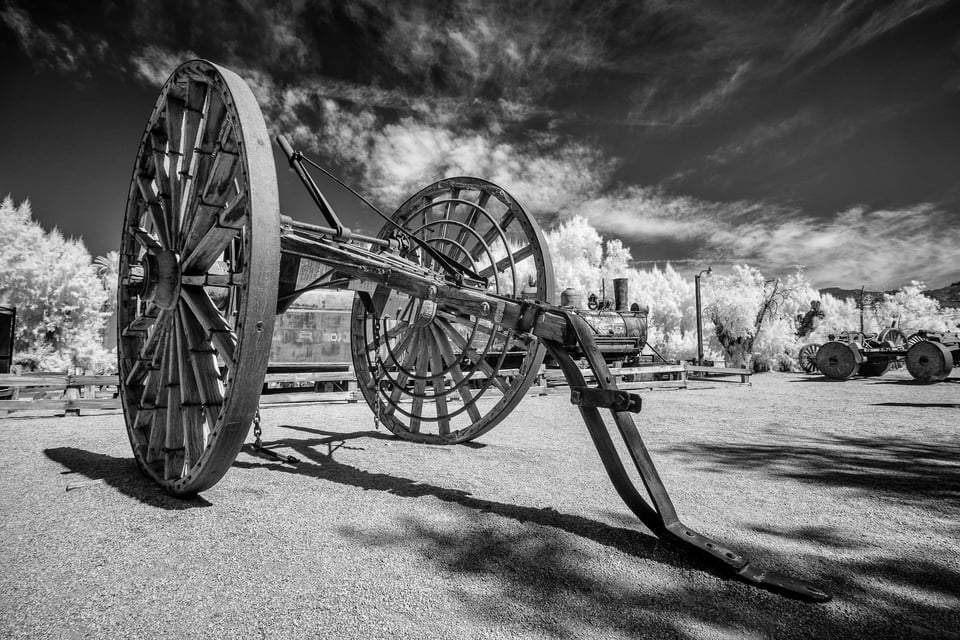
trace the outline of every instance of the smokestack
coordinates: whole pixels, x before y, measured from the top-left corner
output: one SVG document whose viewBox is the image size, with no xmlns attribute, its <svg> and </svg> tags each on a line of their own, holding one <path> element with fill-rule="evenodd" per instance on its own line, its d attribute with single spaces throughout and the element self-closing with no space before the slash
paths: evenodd
<svg viewBox="0 0 960 640">
<path fill-rule="evenodd" d="M 618 311 L 627 311 L 628 307 L 628 278 L 615 278 L 613 279 L 615 302 L 615 309 Z"/>
</svg>

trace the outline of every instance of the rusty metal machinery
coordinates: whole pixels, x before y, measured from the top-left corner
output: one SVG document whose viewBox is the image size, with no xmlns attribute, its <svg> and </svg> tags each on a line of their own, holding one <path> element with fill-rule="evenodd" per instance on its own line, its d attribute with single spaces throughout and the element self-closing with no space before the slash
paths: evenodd
<svg viewBox="0 0 960 640">
<path fill-rule="evenodd" d="M 815 350 L 812 357 L 815 361 L 815 369 L 832 379 L 845 380 L 857 374 L 864 377 L 878 376 L 903 363 L 913 378 L 922 383 L 938 382 L 947 378 L 960 361 L 960 334 L 950 333 L 919 331 L 906 338 L 897 328 L 885 329 L 880 335 L 846 332 L 823 345 L 807 345 L 801 349 L 801 364 L 803 364 L 804 350 Z"/>
<path fill-rule="evenodd" d="M 361 389 L 376 418 L 399 437 L 415 441 L 450 444 L 471 440 L 493 428 L 520 401 L 547 353 L 558 362 L 570 385 L 571 393 L 618 494 L 645 525 L 659 535 L 705 557 L 745 581 L 798 598 L 824 602 L 830 595 L 809 583 L 756 568 L 744 556 L 686 526 L 679 519 L 633 419 L 641 398 L 618 389 L 586 319 L 555 304 L 552 266 L 539 227 L 516 200 L 498 186 L 477 178 L 446 178 L 416 193 L 391 216 L 375 238 L 346 229 L 307 171 L 308 160 L 281 137 L 276 140 L 322 214 L 326 226 L 307 224 L 280 215 L 273 151 L 259 106 L 247 85 L 231 71 L 199 59 L 179 66 L 163 87 L 139 147 L 123 225 L 118 302 L 120 393 L 133 454 L 142 471 L 173 495 L 192 495 L 214 486 L 234 462 L 256 416 L 270 348 L 274 319 L 300 292 L 320 288 L 342 288 L 356 292 L 351 321 L 352 353 Z M 304 284 L 298 278 L 302 261 L 324 265 L 321 275 Z M 571 353 L 582 353 L 598 383 L 589 388 Z M 509 373 L 500 359 L 520 346 L 523 354 Z M 609 410 L 615 429 L 603 420 L 600 409 Z M 642 491 L 626 471 L 639 475 Z"/>
<path fill-rule="evenodd" d="M 830 340 L 818 348 L 815 356 L 816 368 L 827 377 L 838 380 L 845 380 L 857 374 L 864 377 L 876 377 L 884 374 L 904 358 L 906 354 L 906 338 L 900 330 L 895 328 L 888 328 L 877 334 L 854 332 L 844 332 L 837 336 L 830 336 Z"/>
<path fill-rule="evenodd" d="M 614 282 L 615 298 L 604 305 L 598 304 L 596 294 L 590 294 L 587 309 L 581 306 L 582 295 L 576 290 L 569 288 L 560 293 L 560 305 L 581 317 L 591 329 L 597 346 L 608 365 L 615 366 L 628 366 L 638 363 L 643 348 L 646 344 L 649 309 L 640 307 L 638 303 L 629 304 L 628 300 L 629 288 L 627 278 L 615 278 Z M 576 357 L 582 357 L 583 353 L 572 353 Z"/>
<path fill-rule="evenodd" d="M 953 368 L 960 365 L 960 334 L 921 331 L 911 336 L 910 345 L 906 352 L 906 366 L 910 374 L 918 381 L 922 383 L 930 383 L 942 381 L 949 376 Z"/>
</svg>

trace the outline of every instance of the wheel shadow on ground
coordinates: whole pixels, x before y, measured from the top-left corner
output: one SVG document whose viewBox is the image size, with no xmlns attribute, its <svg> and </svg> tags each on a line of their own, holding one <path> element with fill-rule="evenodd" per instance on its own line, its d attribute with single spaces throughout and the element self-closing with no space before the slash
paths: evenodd
<svg viewBox="0 0 960 640">
<path fill-rule="evenodd" d="M 409 517 L 396 524 L 340 527 L 341 534 L 375 550 L 392 549 L 398 557 L 411 557 L 434 567 L 437 576 L 463 576 L 443 581 L 444 596 L 456 599 L 469 614 L 510 633 L 513 628 L 557 638 L 630 636 L 685 638 L 720 637 L 845 638 L 851 635 L 874 638 L 901 637 L 906 628 L 912 638 L 942 637 L 939 626 L 952 615 L 944 607 L 888 598 L 882 590 L 896 584 L 923 585 L 936 596 L 948 592 L 960 575 L 937 565 L 898 558 L 836 567 L 837 573 L 818 582 L 839 599 L 841 606 L 808 604 L 761 591 L 733 579 L 716 580 L 696 573 L 700 571 L 730 579 L 729 575 L 648 534 L 548 508 L 537 508 L 475 498 L 472 494 L 390 474 L 371 472 L 336 461 L 335 451 L 351 442 L 361 445 L 364 438 L 391 438 L 381 433 L 365 431 L 345 434 L 308 430 L 324 438 L 272 440 L 266 446 L 290 448 L 305 461 L 295 465 L 237 460 L 235 467 L 268 469 L 387 493 L 403 498 L 431 497 L 458 507 L 455 519 L 426 520 Z M 794 554 L 805 567 L 816 566 L 820 546 L 854 547 L 857 543 L 836 532 L 771 529 L 764 531 L 773 537 L 803 541 L 811 551 Z M 752 548 L 750 557 L 778 557 L 777 543 Z M 649 560 L 663 567 L 652 567 L 649 577 L 638 571 L 633 559 Z M 606 552 L 583 546 L 578 537 L 609 548 Z M 491 515 L 512 520 L 508 526 Z M 941 576 L 931 583 L 929 571 Z"/>
<path fill-rule="evenodd" d="M 941 385 L 960 384 L 960 377 L 952 377 L 933 383 L 927 383 L 912 379 L 883 379 L 885 378 L 872 379 L 875 384 L 925 387 L 929 387 L 933 385 Z"/>
<path fill-rule="evenodd" d="M 778 432 L 771 435 L 771 443 L 723 443 L 687 442 L 663 450 L 689 463 L 711 471 L 740 473 L 746 470 L 753 470 L 810 484 L 849 488 L 919 504 L 931 502 L 954 501 L 960 499 L 960 442 L 921 443 L 911 439 L 896 437 L 862 437 L 833 434 L 817 436 L 810 434 L 794 437 Z"/>
<path fill-rule="evenodd" d="M 915 408 L 960 408 L 960 403 L 922 403 L 900 402 L 882 402 L 880 403 L 874 403 L 870 406 L 908 407 Z"/>
<path fill-rule="evenodd" d="M 396 475 L 368 471 L 338 461 L 335 456 L 338 450 L 351 448 L 348 442 L 369 438 L 397 441 L 394 436 L 374 431 L 361 431 L 349 433 L 327 432 L 282 424 L 285 429 L 297 429 L 325 435 L 326 437 L 303 439 L 285 438 L 263 443 L 265 449 L 289 448 L 300 457 L 300 462 L 292 465 L 275 462 L 251 462 L 237 459 L 232 466 L 240 468 L 265 468 L 276 471 L 330 481 L 367 490 L 380 491 L 405 498 L 433 497 L 445 502 L 454 503 L 481 513 L 490 513 L 521 522 L 556 528 L 639 557 L 668 561 L 675 559 L 662 553 L 663 543 L 651 534 L 628 528 L 621 528 L 580 516 L 561 513 L 550 507 L 540 508 L 528 507 L 476 498 L 470 492 L 440 486 Z M 692 564 L 684 564 L 683 568 L 690 568 Z M 254 454 L 248 448 L 245 453 Z"/>
<path fill-rule="evenodd" d="M 150 506 L 171 510 L 180 510 L 211 506 L 210 502 L 199 496 L 191 498 L 174 497 L 167 493 L 143 475 L 133 458 L 119 458 L 72 447 L 59 447 L 44 450 L 44 454 L 51 460 L 67 468 L 62 474 L 76 474 L 90 481 L 100 481 L 124 494 Z"/>
</svg>

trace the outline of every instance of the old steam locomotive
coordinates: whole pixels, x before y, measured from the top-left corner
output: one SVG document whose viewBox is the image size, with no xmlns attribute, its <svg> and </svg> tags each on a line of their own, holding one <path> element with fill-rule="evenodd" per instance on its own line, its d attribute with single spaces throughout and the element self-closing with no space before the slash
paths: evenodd
<svg viewBox="0 0 960 640">
<path fill-rule="evenodd" d="M 560 293 L 560 306 L 569 310 L 581 317 L 591 329 L 596 344 L 608 365 L 615 366 L 633 366 L 639 364 L 642 351 L 646 345 L 649 309 L 628 301 L 629 287 L 627 278 L 617 278 L 613 280 L 614 286 L 614 298 L 609 298 L 602 289 L 600 295 L 590 293 L 584 305 L 582 293 L 572 288 L 567 288 Z M 523 295 L 533 295 L 536 290 L 528 286 Z M 583 357 L 584 353 L 572 352 L 573 357 Z M 545 361 L 548 366 L 553 365 L 549 355 Z"/>
</svg>

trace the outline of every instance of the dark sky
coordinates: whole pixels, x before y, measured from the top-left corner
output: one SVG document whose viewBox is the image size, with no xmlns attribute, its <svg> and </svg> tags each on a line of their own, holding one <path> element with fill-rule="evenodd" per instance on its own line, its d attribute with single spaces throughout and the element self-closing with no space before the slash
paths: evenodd
<svg viewBox="0 0 960 640">
<path fill-rule="evenodd" d="M 748 262 L 773 277 L 803 264 L 815 285 L 892 289 L 917 278 L 936 288 L 960 278 L 960 2 L 397 2 L 59 2 L 30 1 L 0 4 L 0 194 L 31 201 L 36 219 L 83 239 L 94 256 L 116 248 L 134 155 L 159 87 L 176 64 L 192 57 L 205 57 L 238 71 L 254 87 L 272 131 L 283 133 L 389 211 L 427 183 L 451 174 L 479 175 L 499 183 L 523 202 L 546 227 L 582 214 L 606 237 L 621 239 L 638 262 L 671 260 L 682 271 Z M 279 171 L 283 212 L 308 221 L 316 217 L 290 172 Z M 333 191 L 334 204 L 349 225 L 372 232 L 380 225 L 340 191 Z"/>
</svg>

